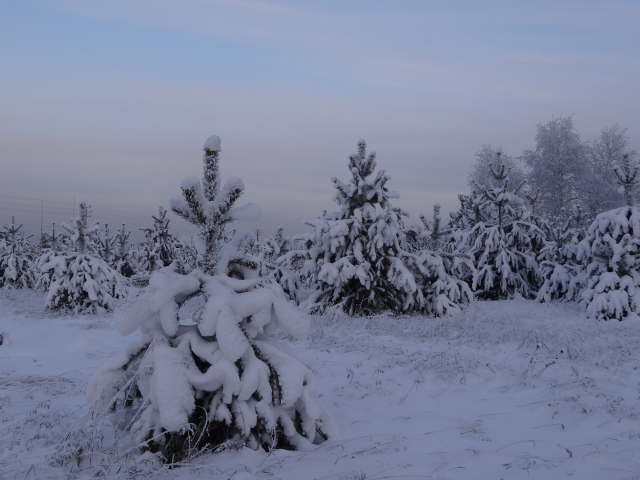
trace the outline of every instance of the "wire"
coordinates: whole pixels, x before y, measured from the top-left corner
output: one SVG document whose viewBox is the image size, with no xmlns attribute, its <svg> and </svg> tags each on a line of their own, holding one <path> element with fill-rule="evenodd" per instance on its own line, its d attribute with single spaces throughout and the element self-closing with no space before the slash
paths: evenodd
<svg viewBox="0 0 640 480">
<path fill-rule="evenodd" d="M 19 212 L 33 222 L 33 217 L 37 215 L 41 218 L 41 224 L 25 223 L 21 225 L 37 235 L 39 230 L 50 229 L 53 223 L 60 224 L 70 220 L 74 211 L 79 212 L 76 208 L 77 202 L 49 200 L 28 197 L 0 194 L 0 217 L 4 217 L 8 220 L 2 212 Z M 134 238 L 142 235 L 141 229 L 148 228 L 154 224 L 151 215 L 157 215 L 157 213 L 146 215 L 121 210 L 109 207 L 89 205 L 93 219 L 103 224 L 118 225 L 125 224 L 125 229 L 131 232 Z M 174 214 L 171 210 L 168 209 L 170 224 L 176 235 L 193 236 L 197 231 L 197 227 Z M 0 224 L 9 222 L 0 222 Z"/>
<path fill-rule="evenodd" d="M 74 202 L 56 201 L 52 200 L 48 200 L 38 199 L 26 197 L 21 197 L 8 195 L 4 195 L 0 194 L 0 197 L 9 198 L 13 198 L 17 199 L 33 201 L 40 202 L 45 201 L 49 203 L 58 203 L 63 204 L 74 205 Z"/>
</svg>

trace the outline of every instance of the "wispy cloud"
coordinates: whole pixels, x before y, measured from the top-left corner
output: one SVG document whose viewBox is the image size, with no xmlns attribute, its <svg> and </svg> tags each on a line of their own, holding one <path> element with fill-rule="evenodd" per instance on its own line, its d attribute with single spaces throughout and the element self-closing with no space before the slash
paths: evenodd
<svg viewBox="0 0 640 480">
<path fill-rule="evenodd" d="M 576 114 L 576 126 L 589 139 L 604 126 L 620 121 L 637 145 L 640 132 L 638 96 L 640 33 L 635 24 L 640 6 L 637 2 L 512 2 L 508 1 L 394 2 L 368 0 L 348 2 L 157 0 L 90 2 L 78 0 L 45 0 L 11 4 L 0 24 L 0 156 L 13 164 L 9 174 L 0 179 L 3 190 L 51 192 L 74 189 L 107 198 L 110 192 L 125 203 L 139 197 L 138 208 L 146 212 L 175 192 L 182 177 L 200 173 L 201 143 L 212 132 L 223 139 L 223 176 L 238 175 L 248 184 L 246 198 L 265 207 L 262 228 L 281 223 L 293 229 L 302 217 L 313 216 L 332 206 L 330 176 L 347 179 L 346 160 L 361 137 L 379 154 L 379 163 L 393 178 L 391 187 L 402 192 L 399 204 L 416 216 L 439 200 L 445 210 L 457 206 L 456 194 L 466 190 L 466 174 L 481 143 L 501 144 L 512 156 L 533 145 L 536 124 L 554 115 Z"/>
</svg>

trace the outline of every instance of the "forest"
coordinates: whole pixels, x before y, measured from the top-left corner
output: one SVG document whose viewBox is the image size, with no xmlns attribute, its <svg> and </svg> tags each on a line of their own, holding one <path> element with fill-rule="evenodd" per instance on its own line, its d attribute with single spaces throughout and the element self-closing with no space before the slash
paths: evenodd
<svg viewBox="0 0 640 480">
<path fill-rule="evenodd" d="M 232 224 L 261 217 L 258 204 L 239 205 L 245 186 L 238 177 L 220 178 L 221 140 L 214 134 L 204 141 L 202 177 L 188 176 L 146 229 L 143 249 L 133 247 L 125 223 L 115 230 L 92 220 L 91 206 L 80 202 L 79 215 L 37 238 L 26 235 L 15 217 L 0 233 L 0 342 L 0 358 L 8 367 L 1 380 L 9 396 L 0 395 L 0 420 L 11 426 L 0 435 L 0 472 L 7 478 L 159 477 L 190 478 L 213 474 L 218 478 L 481 478 L 452 466 L 477 454 L 482 474 L 517 471 L 526 476 L 557 470 L 584 478 L 604 478 L 589 462 L 597 449 L 620 457 L 597 465 L 628 464 L 628 472 L 639 469 L 631 448 L 612 451 L 609 442 L 637 442 L 634 426 L 640 416 L 635 393 L 640 315 L 640 210 L 635 206 L 640 189 L 640 156 L 630 147 L 626 129 L 617 124 L 603 129 L 599 138 L 583 142 L 570 116 L 554 118 L 538 125 L 534 148 L 514 157 L 498 146 L 481 145 L 468 176 L 469 191 L 459 194 L 459 208 L 445 215 L 438 204 L 414 226 L 393 202 L 400 197 L 382 160 L 361 139 L 345 162 L 347 169 L 331 179 L 336 209 L 305 220 L 306 232 L 288 237 L 281 227 L 273 237 Z M 81 348 L 91 374 L 37 376 L 18 360 L 42 345 L 35 321 L 48 336 L 88 343 Z M 431 440 L 414 440 L 422 421 L 397 429 L 407 435 L 380 433 L 398 423 L 409 404 L 408 419 L 420 419 L 428 407 L 434 416 L 428 429 L 477 446 L 443 448 L 438 457 L 418 461 L 411 447 Z M 511 435 L 508 420 L 495 421 L 493 434 L 483 425 L 483 415 L 523 415 L 522 404 L 534 405 L 527 434 L 541 433 L 537 440 Z M 472 409 L 477 416 L 467 420 L 437 414 L 437 391 L 460 409 Z M 197 227 L 198 235 L 189 243 L 171 229 L 169 211 Z M 350 424 L 364 420 L 359 404 L 380 419 L 380 423 L 349 438 Z M 606 439 L 585 443 L 578 462 L 578 441 L 583 429 Z M 487 411 L 477 405 L 491 396 L 511 401 Z M 107 355 L 86 353 L 108 338 Z M 21 402 L 36 402 L 27 415 L 17 414 Z M 72 396 L 76 411 L 61 408 L 66 394 Z M 385 400 L 394 400 L 393 418 L 384 415 Z M 593 425 L 596 420 L 610 430 L 604 438 Z M 315 460 L 323 465 L 319 477 L 311 474 Z M 492 451 L 477 448 L 496 436 Z M 343 451 L 351 466 L 337 468 Z M 27 460 L 35 444 L 39 460 Z M 50 403 L 60 402 L 55 418 Z"/>
</svg>

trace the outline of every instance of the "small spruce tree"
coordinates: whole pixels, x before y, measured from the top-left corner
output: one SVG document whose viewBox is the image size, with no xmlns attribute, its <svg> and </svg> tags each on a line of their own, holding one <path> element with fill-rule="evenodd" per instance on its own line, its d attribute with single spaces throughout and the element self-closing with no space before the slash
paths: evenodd
<svg viewBox="0 0 640 480">
<path fill-rule="evenodd" d="M 128 334 L 137 329 L 142 333 L 142 340 L 133 344 L 124 354 L 96 375 L 90 385 L 88 394 L 99 411 L 105 408 L 137 412 L 131 430 L 139 449 L 158 453 L 165 462 L 177 462 L 203 450 L 215 451 L 221 444 L 230 441 L 256 449 L 306 448 L 336 434 L 337 430 L 330 415 L 314 396 L 315 380 L 311 371 L 295 357 L 292 351 L 269 336 L 277 327 L 296 337 L 306 336 L 310 320 L 287 300 L 281 288 L 268 278 L 259 277 L 257 263 L 243 254 L 243 244 L 250 234 L 247 230 L 237 230 L 228 243 L 225 227 L 236 218 L 248 219 L 248 213 L 260 213 L 257 206 L 233 207 L 245 188 L 240 179 L 231 177 L 221 188 L 219 174 L 220 139 L 212 135 L 204 145 L 205 173 L 201 181 L 191 176 L 182 183 L 182 197 L 171 197 L 172 210 L 199 227 L 197 269 L 186 276 L 166 267 L 151 274 L 148 288 L 117 311 L 116 321 L 121 334 Z M 194 317 L 188 303 L 199 296 L 205 301 Z"/>
<path fill-rule="evenodd" d="M 105 227 L 96 236 L 96 248 L 95 253 L 104 261 L 111 266 L 114 267 L 114 263 L 116 244 L 116 237 L 110 236 L 108 223 L 105 223 Z"/>
<path fill-rule="evenodd" d="M 621 165 L 616 164 L 613 168 L 620 186 L 619 189 L 619 193 L 623 193 L 627 206 L 635 206 L 635 191 L 637 190 L 640 183 L 640 176 L 639 178 L 640 169 L 637 163 L 631 154 L 625 153 L 622 160 Z"/>
<path fill-rule="evenodd" d="M 98 248 L 96 244 L 97 234 L 101 228 L 98 221 L 89 227 L 89 219 L 91 215 L 91 208 L 85 202 L 81 202 L 79 206 L 79 215 L 71 219 L 71 224 L 62 223 L 63 228 L 68 232 L 69 239 L 72 246 L 72 250 L 78 253 L 83 254 L 91 252 L 95 252 Z"/>
<path fill-rule="evenodd" d="M 140 270 L 151 272 L 170 265 L 176 257 L 176 253 L 177 239 L 169 233 L 169 227 L 170 219 L 166 218 L 167 212 L 160 205 L 158 216 L 152 215 L 153 223 L 152 228 L 142 228 L 141 230 L 145 233 L 146 243 L 144 249 L 139 258 L 140 266 Z"/>
<path fill-rule="evenodd" d="M 64 228 L 70 233 L 70 238 L 75 247 L 76 251 L 53 257 L 50 261 L 42 266 L 42 271 L 48 275 L 50 282 L 45 303 L 45 309 L 57 310 L 59 309 L 72 311 L 76 313 L 87 313 L 113 309 L 113 299 L 123 297 L 126 293 L 121 275 L 110 267 L 105 261 L 87 250 L 97 251 L 95 236 L 100 226 L 96 223 L 89 227 L 90 208 L 84 203 L 80 203 L 80 215 L 72 219 L 71 225 L 63 224 Z"/>
<path fill-rule="evenodd" d="M 136 263 L 133 258 L 131 245 L 129 241 L 130 233 L 132 233 L 125 230 L 125 224 L 123 223 L 120 230 L 119 230 L 114 238 L 114 253 L 112 267 L 124 277 L 129 278 L 135 274 L 134 264 Z"/>
<path fill-rule="evenodd" d="M 416 254 L 408 251 L 402 218 L 406 213 L 392 206 L 390 199 L 399 197 L 399 193 L 389 191 L 386 184 L 390 179 L 382 169 L 373 177 L 376 166 L 375 153 L 366 154 L 366 143 L 362 139 L 358 144 L 358 152 L 349 157 L 350 182 L 345 184 L 336 178 L 332 178 L 336 193 L 333 199 L 341 207 L 339 212 L 326 214 L 319 218 L 305 221 L 314 229 L 303 241 L 302 250 L 289 253 L 288 258 L 295 259 L 302 254 L 306 259 L 302 272 L 308 276 L 308 282 L 316 291 L 303 303 L 310 312 L 321 312 L 330 307 L 336 307 L 350 315 L 369 315 L 387 311 L 399 313 L 417 311 L 427 314 L 443 315 L 458 310 L 467 300 L 460 281 L 446 274 L 440 257 L 432 252 Z"/>
<path fill-rule="evenodd" d="M 218 136 L 211 136 L 204 145 L 204 173 L 202 182 L 195 177 L 188 177 L 181 184 L 182 196 L 171 196 L 171 207 L 174 212 L 189 222 L 197 226 L 199 230 L 196 246 L 198 253 L 196 263 L 202 272 L 209 274 L 215 273 L 217 261 L 221 247 L 225 242 L 227 225 L 235 219 L 252 219 L 261 214 L 258 206 L 251 203 L 243 207 L 232 210 L 233 206 L 244 190 L 244 185 L 238 177 L 232 177 L 221 187 L 219 175 L 220 141 Z"/>
<path fill-rule="evenodd" d="M 539 302 L 560 301 L 578 301 L 584 288 L 584 267 L 577 257 L 579 243 L 586 237 L 587 229 L 585 225 L 586 214 L 581 208 L 576 207 L 567 218 L 559 217 L 549 220 L 536 218 L 536 223 L 545 233 L 546 240 L 537 258 L 540 266 L 540 275 L 543 280 L 543 284 L 536 295 Z"/>
<path fill-rule="evenodd" d="M 0 243 L 0 287 L 25 288 L 33 288 L 36 281 L 33 269 L 32 257 L 29 253 L 28 239 L 33 235 L 25 236 L 21 230 L 22 224 L 15 226 L 15 217 L 12 216 L 11 225 L 4 225 L 3 239 Z"/>
<path fill-rule="evenodd" d="M 413 227 L 407 230 L 407 238 L 409 246 L 409 250 L 416 253 L 421 252 L 427 252 L 438 255 L 441 259 L 446 274 L 457 279 L 467 278 L 474 273 L 473 263 L 468 255 L 462 255 L 454 250 L 454 222 L 453 217 L 443 220 L 440 213 L 440 204 L 435 204 L 433 210 L 433 218 L 429 221 L 424 214 L 419 215 L 423 226 Z M 464 294 L 466 303 L 471 300 L 472 294 L 466 284 L 460 283 L 460 289 Z"/>
<path fill-rule="evenodd" d="M 526 298 L 533 298 L 540 283 L 536 256 L 544 240 L 544 234 L 537 226 L 523 219 L 524 215 L 524 201 L 519 195 L 523 182 L 515 185 L 511 185 L 508 166 L 502 161 L 501 151 L 497 151 L 489 169 L 494 180 L 486 185 L 476 183 L 470 196 L 461 198 L 463 205 L 459 214 L 461 224 L 467 227 L 456 232 L 457 253 L 467 255 L 473 260 L 475 269 L 470 282 L 478 297 L 482 299 L 505 299 L 520 295 Z"/>
<path fill-rule="evenodd" d="M 289 257 L 289 253 L 292 249 L 292 242 L 290 238 L 284 236 L 284 230 L 282 226 L 279 226 L 274 236 L 263 236 L 261 239 L 258 230 L 255 241 L 251 242 L 251 251 L 260 268 L 260 274 L 264 276 L 268 275 L 272 275 L 276 282 L 278 282 L 289 299 L 293 300 L 297 303 L 300 303 L 302 296 L 302 276 L 300 272 L 302 263 Z"/>
<path fill-rule="evenodd" d="M 424 214 L 420 214 L 420 218 L 422 225 L 412 226 L 405 230 L 408 242 L 412 250 L 417 251 L 425 249 L 437 252 L 449 251 L 453 237 L 453 231 L 451 218 L 443 220 L 440 211 L 441 208 L 439 204 L 435 204 L 433 208 L 433 215 L 430 221 Z"/>
<path fill-rule="evenodd" d="M 55 275 L 54 269 L 43 269 L 43 267 L 51 262 L 56 257 L 64 255 L 68 247 L 69 241 L 68 237 L 62 233 L 56 233 L 56 226 L 53 222 L 51 233 L 45 233 L 46 237 L 46 241 L 42 243 L 42 248 L 39 256 L 34 260 L 33 269 L 36 280 L 35 288 L 47 291 Z"/>
<path fill-rule="evenodd" d="M 579 244 L 578 259 L 585 265 L 586 287 L 581 297 L 589 317 L 604 320 L 616 319 L 621 320 L 632 315 L 640 315 L 640 211 L 634 204 L 635 199 L 633 194 L 638 178 L 639 166 L 631 156 L 626 155 L 623 164 L 614 168 L 620 185 L 620 193 L 624 193 L 628 205 L 599 214 L 589 228 L 587 237 Z"/>
<path fill-rule="evenodd" d="M 194 245 L 183 241 L 178 244 L 177 251 L 175 271 L 183 274 L 187 274 L 193 271 L 196 267 L 197 251 Z"/>
</svg>

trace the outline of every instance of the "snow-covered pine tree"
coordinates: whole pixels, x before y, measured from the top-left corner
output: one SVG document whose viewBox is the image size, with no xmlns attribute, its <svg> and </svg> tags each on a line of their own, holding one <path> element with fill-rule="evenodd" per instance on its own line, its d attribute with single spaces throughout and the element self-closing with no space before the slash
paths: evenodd
<svg viewBox="0 0 640 480">
<path fill-rule="evenodd" d="M 449 222 L 453 231 L 454 232 L 469 229 L 486 219 L 482 211 L 482 204 L 480 201 L 481 197 L 477 194 L 477 190 L 475 186 L 473 186 L 469 195 L 458 194 L 458 199 L 460 203 L 460 208 L 456 211 L 450 213 L 450 218 Z"/>
<path fill-rule="evenodd" d="M 179 273 L 188 274 L 196 268 L 197 251 L 193 243 L 194 242 L 189 243 L 182 241 L 177 245 L 175 265 L 174 270 Z"/>
<path fill-rule="evenodd" d="M 476 183 L 488 188 L 492 188 L 495 181 L 492 170 L 496 155 L 499 155 L 506 168 L 509 172 L 510 181 L 512 185 L 518 185 L 525 181 L 526 174 L 525 173 L 517 160 L 505 153 L 501 146 L 495 147 L 489 144 L 483 144 L 479 151 L 475 153 L 476 159 L 468 176 L 468 186 L 473 189 Z"/>
<path fill-rule="evenodd" d="M 535 187 L 535 182 L 531 180 L 529 192 L 525 192 L 524 197 L 528 205 L 529 213 L 529 219 L 532 220 L 542 217 L 538 217 L 538 205 L 540 201 L 540 190 Z"/>
<path fill-rule="evenodd" d="M 55 310 L 60 309 L 73 311 L 75 313 L 96 312 L 102 309 L 113 310 L 113 298 L 120 298 L 126 294 L 122 276 L 108 265 L 104 260 L 87 251 L 90 247 L 94 252 L 97 248 L 95 241 L 90 235 L 94 236 L 99 229 L 98 223 L 89 226 L 88 222 L 90 215 L 90 208 L 83 201 L 80 205 L 80 215 L 72 219 L 71 225 L 63 224 L 64 228 L 70 233 L 70 238 L 75 247 L 76 251 L 53 257 L 50 261 L 42 266 L 42 271 L 51 278 L 45 303 L 45 308 Z"/>
<path fill-rule="evenodd" d="M 455 232 L 458 253 L 469 256 L 473 261 L 476 269 L 471 278 L 472 288 L 477 291 L 477 297 L 483 299 L 505 299 L 520 295 L 526 298 L 532 298 L 539 287 L 538 267 L 536 256 L 544 241 L 544 234 L 537 226 L 523 219 L 524 213 L 524 201 L 518 194 L 524 183 L 512 185 L 509 176 L 509 170 L 501 158 L 501 152 L 497 150 L 490 170 L 494 180 L 487 186 L 475 183 L 471 195 L 465 198 L 460 214 L 462 221 L 471 226 Z"/>
<path fill-rule="evenodd" d="M 115 266 L 113 261 L 114 261 L 116 245 L 116 237 L 110 236 L 108 223 L 105 223 L 104 229 L 96 233 L 96 248 L 95 253 L 103 260 L 113 268 Z"/>
<path fill-rule="evenodd" d="M 163 263 L 160 259 L 157 251 L 154 245 L 147 242 L 142 246 L 142 250 L 138 252 L 136 268 L 139 277 L 147 278 L 150 273 L 164 267 Z"/>
<path fill-rule="evenodd" d="M 586 214 L 580 207 L 576 207 L 567 218 L 566 215 L 549 220 L 545 220 L 538 217 L 536 223 L 545 234 L 546 239 L 543 247 L 537 258 L 540 268 L 540 275 L 544 282 L 537 294 L 538 302 L 563 301 L 578 301 L 583 291 L 585 282 L 584 267 L 577 259 L 578 245 L 586 236 L 587 231 Z"/>
<path fill-rule="evenodd" d="M 424 214 L 419 215 L 423 226 L 411 227 L 406 230 L 408 250 L 414 253 L 419 253 L 424 251 L 437 254 L 441 258 L 446 274 L 457 279 L 466 279 L 472 277 L 474 270 L 473 263 L 468 255 L 462 255 L 454 251 L 454 230 L 453 226 L 455 222 L 453 216 L 443 220 L 440 211 L 440 205 L 436 204 L 433 208 L 432 220 L 428 220 Z M 463 288 L 467 297 L 471 300 L 472 294 L 465 283 Z"/>
<path fill-rule="evenodd" d="M 259 265 L 261 276 L 272 275 L 276 282 L 278 282 L 289 299 L 293 300 L 299 304 L 301 300 L 302 279 L 300 271 L 303 262 L 292 262 L 292 259 L 287 257 L 288 252 L 292 249 L 291 239 L 284 236 L 284 230 L 282 226 L 278 226 L 275 236 L 265 236 L 256 239 L 252 249 L 255 259 Z"/>
<path fill-rule="evenodd" d="M 23 288 L 33 288 L 36 281 L 32 267 L 32 258 L 29 251 L 28 239 L 33 235 L 25 236 L 21 230 L 22 224 L 16 226 L 14 216 L 12 216 L 11 224 L 3 226 L 4 232 L 3 239 L 0 245 L 0 287 Z"/>
<path fill-rule="evenodd" d="M 129 278 L 135 274 L 134 266 L 136 262 L 132 257 L 131 245 L 129 241 L 131 231 L 126 231 L 124 222 L 114 238 L 114 252 L 113 261 L 111 265 L 115 270 L 123 276 Z"/>
<path fill-rule="evenodd" d="M 464 256 L 425 249 L 414 253 L 404 252 L 403 261 L 413 276 L 416 287 L 412 295 L 406 297 L 403 311 L 407 313 L 414 312 L 429 316 L 436 316 L 449 315 L 460 311 L 460 307 L 471 302 L 473 298 L 473 294 L 466 283 L 460 279 L 462 274 L 473 267 L 469 259 Z"/>
<path fill-rule="evenodd" d="M 73 251 L 83 254 L 90 252 L 95 252 L 97 249 L 96 240 L 100 227 L 99 222 L 95 222 L 93 225 L 89 226 L 89 219 L 91 215 L 91 208 L 84 202 L 79 203 L 79 215 L 71 219 L 71 224 L 62 223 L 63 228 L 68 232 L 69 239 L 72 245 Z"/>
<path fill-rule="evenodd" d="M 34 261 L 33 265 L 33 269 L 36 280 L 35 288 L 47 291 L 55 274 L 53 269 L 43 269 L 42 267 L 50 262 L 54 258 L 58 256 L 64 255 L 69 245 L 69 238 L 62 233 L 56 233 L 56 226 L 53 222 L 51 233 L 46 233 L 46 241 L 42 242 L 42 246 L 40 254 Z"/>
<path fill-rule="evenodd" d="M 579 244 L 578 258 L 586 267 L 586 288 L 582 295 L 588 316 L 601 320 L 622 319 L 640 314 L 640 211 L 634 204 L 633 190 L 637 181 L 640 167 L 629 155 L 622 166 L 617 166 L 615 171 L 628 205 L 599 214 L 588 230 L 588 236 Z"/>
<path fill-rule="evenodd" d="M 260 264 L 260 274 L 264 276 L 270 274 L 277 269 L 276 260 L 290 250 L 290 243 L 289 239 L 284 237 L 284 231 L 282 226 L 278 226 L 275 236 L 265 235 L 260 236 L 258 231 L 252 246 L 252 250 Z"/>
<path fill-rule="evenodd" d="M 413 276 L 401 261 L 398 254 L 398 236 L 402 235 L 401 212 L 390 205 L 390 199 L 400 197 L 397 192 L 389 191 L 386 185 L 390 178 L 382 170 L 371 180 L 376 167 L 375 152 L 366 155 L 366 143 L 362 139 L 358 143 L 358 153 L 349 157 L 350 182 L 345 184 L 335 177 L 331 179 L 336 190 L 333 200 L 341 207 L 340 211 L 326 214 L 319 218 L 304 221 L 314 229 L 306 245 L 311 247 L 305 253 L 307 259 L 304 268 L 310 274 L 309 279 L 316 292 L 308 299 L 307 309 L 312 312 L 321 312 L 332 306 L 337 306 L 348 315 L 368 315 L 386 311 L 401 312 L 405 297 L 416 288 Z M 382 209 L 382 214 L 376 213 L 376 204 Z M 396 266 L 396 272 L 390 271 Z"/>
<path fill-rule="evenodd" d="M 301 239 L 302 249 L 289 252 L 287 257 L 295 261 L 301 254 L 307 259 L 302 270 L 315 292 L 303 303 L 310 312 L 320 312 L 335 306 L 350 315 L 368 315 L 388 311 L 399 313 L 417 311 L 427 314 L 443 315 L 459 310 L 459 306 L 468 300 L 461 282 L 445 273 L 440 256 L 431 252 L 410 253 L 408 249 L 402 219 L 406 214 L 391 205 L 390 199 L 399 197 L 399 193 L 389 191 L 386 185 L 389 178 L 382 169 L 371 179 L 376 167 L 375 152 L 367 155 L 365 142 L 358 141 L 358 153 L 350 156 L 349 163 L 351 181 L 345 184 L 336 178 L 332 178 L 336 193 L 333 199 L 341 207 L 340 211 L 326 214 L 319 218 L 304 221 L 315 230 Z"/>
<path fill-rule="evenodd" d="M 640 176 L 639 178 L 640 169 L 637 162 L 636 155 L 625 153 L 620 164 L 615 164 L 613 168 L 620 186 L 618 192 L 623 194 L 627 206 L 635 206 L 635 192 L 637 191 L 640 184 Z"/>
<path fill-rule="evenodd" d="M 143 251 L 139 257 L 139 269 L 143 271 L 151 272 L 163 267 L 170 265 L 174 260 L 176 256 L 176 249 L 177 239 L 169 233 L 169 227 L 170 219 L 166 218 L 167 211 L 160 206 L 158 216 L 152 215 L 153 220 L 153 224 L 151 228 L 140 228 L 145 233 L 146 243 Z"/>
<path fill-rule="evenodd" d="M 435 204 L 433 208 L 433 215 L 430 221 L 424 214 L 420 214 L 420 218 L 422 225 L 409 227 L 404 231 L 407 236 L 407 240 L 414 251 L 426 249 L 437 252 L 450 251 L 450 244 L 453 239 L 453 228 L 451 228 L 451 218 L 443 220 L 440 211 L 441 208 L 439 204 Z"/>
<path fill-rule="evenodd" d="M 199 230 L 196 246 L 198 254 L 196 263 L 202 272 L 209 274 L 214 274 L 220 248 L 226 239 L 226 226 L 235 219 L 242 220 L 251 220 L 260 216 L 260 210 L 257 205 L 250 203 L 242 207 L 231 209 L 244 190 L 244 185 L 238 177 L 232 177 L 221 187 L 219 172 L 220 139 L 216 135 L 209 137 L 204 146 L 204 173 L 202 182 L 195 177 L 188 177 L 181 184 L 182 196 L 173 195 L 170 200 L 172 210 L 181 217 L 197 226 Z"/>
<path fill-rule="evenodd" d="M 47 232 L 43 232 L 42 231 L 40 240 L 39 247 L 42 251 L 51 248 L 53 241 L 52 237 L 50 236 L 52 235 Z"/>
<path fill-rule="evenodd" d="M 220 188 L 219 165 L 220 139 L 213 135 L 205 142 L 205 174 L 201 182 L 192 176 L 182 183 L 183 196 L 170 199 L 173 210 L 200 228 L 198 268 L 189 275 L 178 274 L 171 266 L 152 273 L 148 288 L 117 311 L 116 320 L 120 332 L 125 335 L 139 329 L 143 337 L 93 378 L 87 393 L 98 413 L 104 409 L 129 410 L 134 414 L 130 428 L 136 445 L 142 450 L 156 452 L 167 463 L 177 462 L 203 450 L 213 451 L 226 442 L 257 448 L 305 448 L 336 434 L 337 429 L 329 413 L 314 397 L 315 380 L 311 371 L 297 359 L 291 349 L 270 337 L 269 333 L 278 327 L 295 337 L 304 337 L 308 332 L 309 318 L 288 301 L 279 285 L 268 278 L 259 278 L 256 263 L 242 256 L 242 244 L 250 233 L 246 230 L 237 230 L 231 241 L 225 244 L 225 227 L 237 217 L 248 219 L 248 213 L 259 214 L 257 205 L 234 208 L 234 204 L 245 188 L 240 178 L 231 178 Z M 187 300 L 201 295 L 205 303 L 192 319 Z"/>
</svg>

